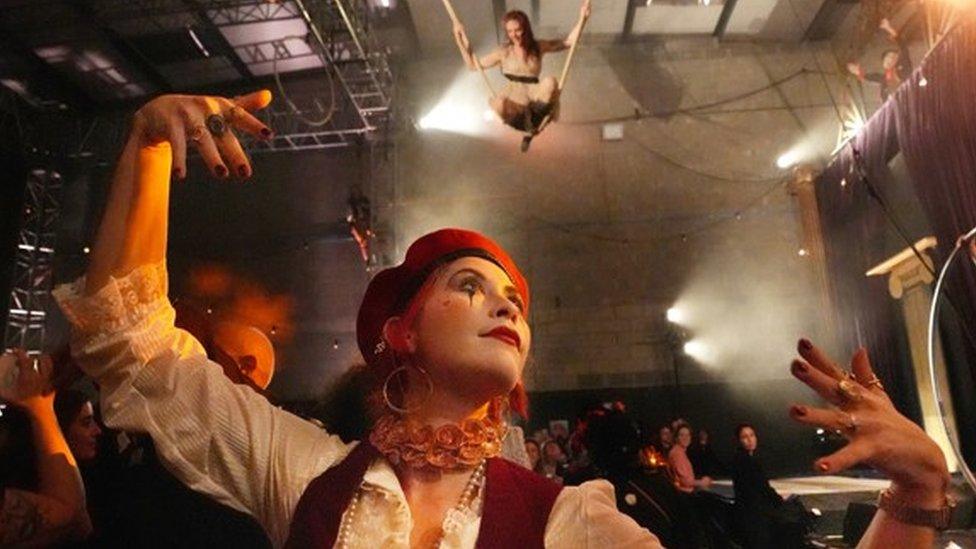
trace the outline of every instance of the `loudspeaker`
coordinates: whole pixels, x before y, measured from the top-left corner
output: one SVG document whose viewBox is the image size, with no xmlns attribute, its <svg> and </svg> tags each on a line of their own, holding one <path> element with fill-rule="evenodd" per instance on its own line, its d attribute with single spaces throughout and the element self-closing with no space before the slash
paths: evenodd
<svg viewBox="0 0 976 549">
<path fill-rule="evenodd" d="M 844 520 L 843 531 L 843 538 L 846 544 L 852 546 L 856 546 L 866 531 L 878 508 L 875 503 L 865 503 L 853 502 L 848 505 Z"/>
</svg>

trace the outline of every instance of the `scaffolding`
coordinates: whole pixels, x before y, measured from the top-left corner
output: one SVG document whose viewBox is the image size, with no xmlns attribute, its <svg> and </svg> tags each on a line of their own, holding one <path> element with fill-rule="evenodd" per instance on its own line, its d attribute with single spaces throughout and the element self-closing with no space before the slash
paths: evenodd
<svg viewBox="0 0 976 549">
<path fill-rule="evenodd" d="M 50 306 L 57 225 L 60 209 L 61 175 L 55 171 L 36 169 L 29 174 L 25 190 L 25 201 L 23 209 L 23 225 L 18 237 L 13 276 L 13 283 L 9 301 L 8 317 L 4 335 L 4 350 L 8 351 L 14 348 L 23 348 L 31 355 L 38 355 L 44 349 L 47 314 Z"/>
</svg>

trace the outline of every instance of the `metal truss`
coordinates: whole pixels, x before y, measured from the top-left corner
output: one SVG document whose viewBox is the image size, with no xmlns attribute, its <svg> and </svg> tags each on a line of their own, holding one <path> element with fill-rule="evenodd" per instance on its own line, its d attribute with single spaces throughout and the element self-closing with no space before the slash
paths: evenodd
<svg viewBox="0 0 976 549">
<path fill-rule="evenodd" d="M 4 335 L 4 349 L 23 348 L 33 355 L 39 354 L 44 345 L 46 323 L 53 277 L 53 264 L 56 236 L 56 227 L 60 211 L 61 176 L 57 172 L 38 169 L 30 173 L 26 184 L 23 227 L 19 234 L 14 269 L 13 285 L 10 296 L 8 317 Z"/>
<path fill-rule="evenodd" d="M 321 0 L 313 2 L 294 0 L 327 61 L 332 68 L 357 111 L 364 127 L 372 131 L 385 123 L 388 116 L 393 85 L 393 79 L 386 53 L 379 45 L 372 34 L 368 32 L 368 6 L 365 0 Z"/>
</svg>

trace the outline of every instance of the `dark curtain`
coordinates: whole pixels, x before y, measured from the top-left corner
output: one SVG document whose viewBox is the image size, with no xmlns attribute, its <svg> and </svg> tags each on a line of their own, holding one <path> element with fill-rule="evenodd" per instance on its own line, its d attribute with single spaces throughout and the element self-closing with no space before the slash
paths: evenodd
<svg viewBox="0 0 976 549">
<path fill-rule="evenodd" d="M 976 226 L 976 92 L 976 21 L 968 21 L 956 28 L 931 52 L 909 81 L 898 90 L 893 102 L 896 111 L 898 143 L 912 178 L 919 201 L 927 215 L 939 244 L 936 255 L 940 265 L 951 251 L 958 236 Z M 944 305 L 945 313 L 942 319 L 947 366 L 960 438 L 967 461 L 973 464 L 976 457 L 976 396 L 972 366 L 976 357 L 974 339 L 976 324 L 976 271 L 963 264 L 964 268 L 952 269 L 945 285 L 952 305 Z M 923 78 L 927 85 L 923 87 L 918 84 Z"/>
<path fill-rule="evenodd" d="M 883 200 L 890 181 L 889 163 L 900 151 L 907 167 L 918 201 L 939 244 L 934 254 L 937 266 L 941 264 L 959 235 L 976 225 L 976 34 L 976 22 L 970 18 L 959 25 L 929 53 L 913 74 L 867 123 L 858 136 L 834 160 L 818 179 L 817 192 L 825 236 L 826 255 L 837 311 L 837 330 L 843 346 L 864 345 L 871 350 L 872 360 L 899 409 L 918 421 L 920 414 L 907 345 L 898 308 L 888 294 L 884 277 L 866 278 L 863 273 L 886 256 L 878 255 L 884 248 L 883 237 L 890 220 L 872 190 Z M 955 306 L 946 314 L 954 320 L 943 328 L 944 340 L 959 432 L 966 458 L 976 457 L 976 386 L 971 368 L 976 351 L 969 327 L 976 327 L 976 277 L 971 269 L 960 269 L 948 286 Z M 859 170 L 855 170 L 855 154 L 859 155 Z"/>
</svg>

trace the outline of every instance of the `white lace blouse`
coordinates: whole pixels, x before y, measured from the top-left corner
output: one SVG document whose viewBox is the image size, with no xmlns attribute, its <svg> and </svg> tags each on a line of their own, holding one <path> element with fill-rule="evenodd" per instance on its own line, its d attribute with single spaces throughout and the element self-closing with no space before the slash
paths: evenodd
<svg viewBox="0 0 976 549">
<path fill-rule="evenodd" d="M 277 408 L 249 388 L 233 384 L 224 375 L 220 366 L 209 361 L 197 339 L 174 326 L 175 313 L 167 297 L 167 273 L 164 263 L 142 266 L 120 279 L 113 279 L 93 296 L 84 296 L 84 279 L 58 287 L 53 293 L 72 325 L 72 351 L 84 371 L 100 383 L 102 413 L 106 424 L 115 429 L 150 433 L 165 467 L 191 488 L 256 518 L 277 548 L 285 545 L 294 508 L 308 483 L 343 459 L 353 447 L 305 420 Z M 613 487 L 605 481 L 592 481 L 578 487 L 566 487 L 557 498 L 546 526 L 546 547 L 660 547 L 656 537 L 616 510 Z M 413 518 L 394 471 L 384 459 L 378 459 L 367 469 L 361 489 L 360 508 L 354 515 L 349 544 L 358 547 L 408 547 Z M 450 528 L 442 543 L 442 548 L 470 548 L 475 546 L 481 519 L 480 497 L 471 512 Z"/>
</svg>

